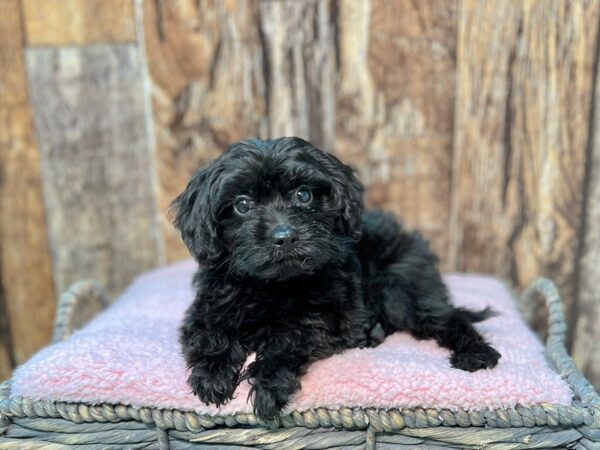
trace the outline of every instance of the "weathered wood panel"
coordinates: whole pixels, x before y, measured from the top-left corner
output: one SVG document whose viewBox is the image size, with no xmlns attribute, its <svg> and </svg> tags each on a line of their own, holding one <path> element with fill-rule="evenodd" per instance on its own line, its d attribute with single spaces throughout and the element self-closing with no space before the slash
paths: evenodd
<svg viewBox="0 0 600 450">
<path fill-rule="evenodd" d="M 31 354 L 49 341 L 56 302 L 51 273 L 50 255 L 47 241 L 44 211 L 41 188 L 39 156 L 33 130 L 32 114 L 28 102 L 26 80 L 22 49 L 23 36 L 19 0 L 0 0 L 0 93 L 0 316 L 0 379 L 7 378 L 13 365 L 24 362 Z"/>
<path fill-rule="evenodd" d="M 335 134 L 334 123 L 335 77 L 335 40 L 334 29 L 335 25 L 332 15 L 332 1 L 308 0 L 303 2 L 289 1 L 276 2 L 262 1 L 260 9 L 260 26 L 263 48 L 265 73 L 267 88 L 268 135 L 273 137 L 294 135 L 308 140 L 319 147 L 328 150 L 333 150 Z"/>
<path fill-rule="evenodd" d="M 489 272 L 508 277 L 518 286 L 523 286 L 539 275 L 549 276 L 557 282 L 571 310 L 574 291 L 573 267 L 580 221 L 588 119 L 591 102 L 593 65 L 598 32 L 600 2 L 564 1 L 493 2 L 464 0 L 461 5 L 457 58 L 457 90 L 454 141 L 452 204 L 450 226 L 450 269 Z"/>
<path fill-rule="evenodd" d="M 600 41 L 596 50 L 596 73 L 593 111 L 590 115 L 591 119 L 589 123 L 590 140 L 588 147 L 586 166 L 586 180 L 587 184 L 584 191 L 584 222 L 581 227 L 579 261 L 577 267 L 580 271 L 574 275 L 579 277 L 573 324 L 574 328 L 574 337 L 572 345 L 572 354 L 577 364 L 596 387 L 600 389 L 600 352 L 598 346 L 600 342 L 600 329 L 598 325 L 600 318 L 600 291 L 599 287 L 600 277 L 600 128 Z"/>
<path fill-rule="evenodd" d="M 292 1 L 250 3 L 242 2 L 206 2 L 200 12 L 196 4 L 145 1 L 146 46 L 153 84 L 154 114 L 156 121 L 158 171 L 160 183 L 159 201 L 161 213 L 184 186 L 192 171 L 217 155 L 227 145 L 240 137 L 298 135 L 337 153 L 360 169 L 362 178 L 369 189 L 368 202 L 371 206 L 389 209 L 403 217 L 410 226 L 418 226 L 433 242 L 434 248 L 444 256 L 447 246 L 453 100 L 454 46 L 456 30 L 455 2 L 447 2 L 439 9 L 434 2 L 374 2 L 358 2 Z M 188 255 L 165 215 L 161 219 L 170 260 Z M 401 63 L 410 64 L 410 69 L 395 65 Z"/>
<path fill-rule="evenodd" d="M 134 0 L 22 0 L 26 33 L 27 45 L 37 46 L 48 45 L 58 46 L 63 45 L 117 42 L 123 43 L 136 41 L 135 17 Z"/>
<path fill-rule="evenodd" d="M 335 152 L 357 167 L 367 188 L 367 202 L 369 206 L 394 211 L 408 226 L 419 228 L 430 240 L 435 251 L 445 260 L 447 245 L 447 228 L 450 200 L 449 194 L 451 166 L 456 32 L 457 14 L 455 1 L 390 2 L 382 0 L 341 0 L 336 12 L 339 71 L 336 98 L 336 131 Z"/>
<path fill-rule="evenodd" d="M 263 53 L 259 28 L 259 2 L 208 1 L 200 4 L 192 1 L 170 2 L 158 2 L 146 0 L 144 4 L 144 30 L 149 70 L 152 80 L 153 107 L 156 135 L 156 164 L 158 176 L 158 199 L 161 229 L 165 238 L 168 260 L 175 260 L 189 256 L 178 233 L 167 218 L 168 205 L 183 189 L 193 172 L 215 157 L 231 143 L 244 137 L 264 135 L 267 128 L 266 111 L 266 87 L 263 72 Z"/>
<path fill-rule="evenodd" d="M 153 178 L 143 90 L 139 49 L 133 45 L 116 44 L 75 47 L 49 48 L 29 48 L 26 52 L 27 72 L 41 154 L 44 196 L 48 217 L 48 232 L 52 254 L 55 284 L 58 290 L 63 290 L 76 280 L 94 278 L 115 293 L 125 287 L 136 274 L 162 263 L 164 249 L 158 228 L 156 203 L 153 193 Z"/>
<path fill-rule="evenodd" d="M 8 314 L 6 306 L 4 296 L 3 288 L 0 285 L 0 379 L 4 380 L 10 378 L 10 375 L 15 365 L 13 349 L 12 337 L 10 333 L 10 327 L 8 319 Z"/>
</svg>

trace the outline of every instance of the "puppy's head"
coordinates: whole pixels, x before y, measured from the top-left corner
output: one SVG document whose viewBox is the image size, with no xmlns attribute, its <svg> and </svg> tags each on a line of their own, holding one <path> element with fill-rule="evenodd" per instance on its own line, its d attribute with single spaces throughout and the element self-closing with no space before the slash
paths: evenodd
<svg viewBox="0 0 600 450">
<path fill-rule="evenodd" d="M 181 233 L 185 243 L 196 260 L 208 268 L 221 269 L 237 276 L 266 280 L 284 280 L 313 273 L 327 264 L 343 261 L 352 250 L 353 243 L 359 238 L 361 230 L 362 188 L 352 171 L 333 156 L 323 152 L 300 138 L 281 138 L 267 141 L 255 140 L 242 141 L 232 145 L 220 156 L 195 174 L 184 191 L 173 202 L 174 223 Z"/>
</svg>

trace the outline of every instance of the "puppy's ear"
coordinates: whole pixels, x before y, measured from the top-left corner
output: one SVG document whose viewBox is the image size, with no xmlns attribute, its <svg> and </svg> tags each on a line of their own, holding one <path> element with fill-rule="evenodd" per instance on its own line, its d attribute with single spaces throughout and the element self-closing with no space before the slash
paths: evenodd
<svg viewBox="0 0 600 450">
<path fill-rule="evenodd" d="M 195 173 L 184 191 L 170 204 L 170 215 L 175 226 L 180 230 L 183 240 L 193 257 L 200 263 L 210 265 L 218 261 L 224 249 L 218 235 L 217 220 L 214 203 L 217 197 L 218 175 L 213 163 Z"/>
<path fill-rule="evenodd" d="M 344 199 L 344 206 L 342 216 L 342 223 L 347 234 L 357 240 L 359 239 L 362 233 L 362 219 L 361 219 L 363 208 L 363 187 L 356 176 L 353 169 L 347 166 L 344 166 L 347 183 L 345 187 L 346 191 L 346 195 Z"/>
<path fill-rule="evenodd" d="M 362 221 L 361 217 L 363 209 L 363 187 L 352 168 L 344 164 L 334 156 L 327 153 L 327 156 L 331 163 L 335 166 L 335 170 L 329 172 L 334 183 L 334 195 L 336 202 L 340 205 L 341 213 L 339 228 L 344 234 L 358 241 L 362 233 Z"/>
</svg>

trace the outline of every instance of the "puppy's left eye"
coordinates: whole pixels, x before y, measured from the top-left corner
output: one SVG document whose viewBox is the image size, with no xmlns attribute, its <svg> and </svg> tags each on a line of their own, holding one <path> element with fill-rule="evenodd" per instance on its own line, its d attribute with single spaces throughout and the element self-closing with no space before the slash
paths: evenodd
<svg viewBox="0 0 600 450">
<path fill-rule="evenodd" d="M 296 191 L 295 196 L 298 203 L 303 205 L 307 205 L 311 203 L 313 199 L 313 195 L 311 191 L 304 187 L 301 187 Z"/>
<path fill-rule="evenodd" d="M 234 202 L 234 208 L 236 212 L 240 215 L 245 215 L 251 211 L 252 207 L 252 202 L 250 198 L 242 195 L 237 197 Z"/>
</svg>

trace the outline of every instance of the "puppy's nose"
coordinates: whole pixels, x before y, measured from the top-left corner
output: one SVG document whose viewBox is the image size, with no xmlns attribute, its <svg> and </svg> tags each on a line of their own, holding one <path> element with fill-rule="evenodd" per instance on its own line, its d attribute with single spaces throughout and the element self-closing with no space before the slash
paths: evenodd
<svg viewBox="0 0 600 450">
<path fill-rule="evenodd" d="M 275 244 L 285 250 L 290 250 L 298 239 L 296 231 L 288 225 L 278 225 L 273 229 L 272 234 L 272 239 Z"/>
</svg>

